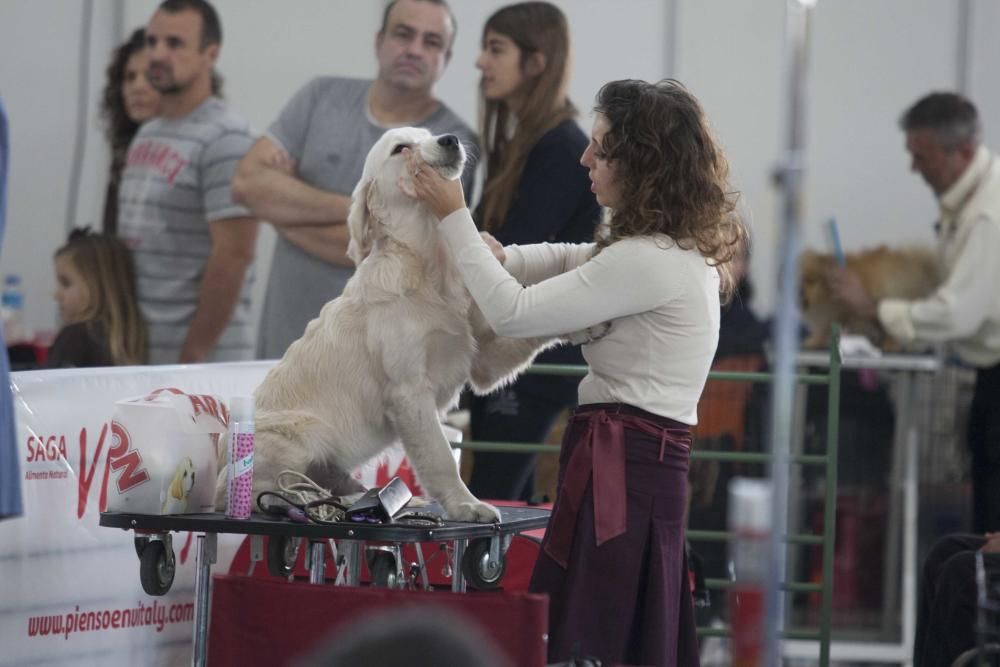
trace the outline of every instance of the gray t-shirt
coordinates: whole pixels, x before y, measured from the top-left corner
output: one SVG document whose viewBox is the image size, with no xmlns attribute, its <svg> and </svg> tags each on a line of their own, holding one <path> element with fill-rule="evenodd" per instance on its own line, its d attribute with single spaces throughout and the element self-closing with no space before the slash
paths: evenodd
<svg viewBox="0 0 1000 667">
<path fill-rule="evenodd" d="M 246 122 L 229 112 L 219 98 L 211 97 L 182 119 L 155 119 L 143 125 L 130 145 L 119 191 L 119 235 L 134 251 L 140 306 L 149 326 L 149 363 L 175 363 L 196 310 L 203 271 L 212 247 L 208 222 L 250 216 L 248 211 L 231 200 L 231 180 L 237 165 L 254 141 Z M 253 358 L 253 334 L 250 316 L 250 291 L 254 274 L 251 266 L 244 279 L 240 299 L 230 321 L 209 357 L 209 361 L 245 360 Z"/>
<path fill-rule="evenodd" d="M 294 95 L 268 130 L 268 136 L 285 149 L 296 163 L 297 176 L 310 186 L 349 196 L 361 177 L 367 152 L 387 129 L 372 122 L 368 109 L 368 92 L 372 81 L 319 76 L 312 80 Z M 301 337 L 308 322 L 317 316 L 323 305 L 339 295 L 355 269 L 334 265 L 309 255 L 280 236 L 276 242 L 258 336 L 257 357 L 266 359 L 282 357 L 290 344 Z M 433 114 L 414 125 L 426 127 L 435 134 L 455 133 L 472 154 L 478 156 L 478 141 L 473 131 L 453 112 L 442 104 Z M 474 168 L 468 166 L 462 178 L 466 193 L 471 194 L 474 178 Z"/>
</svg>

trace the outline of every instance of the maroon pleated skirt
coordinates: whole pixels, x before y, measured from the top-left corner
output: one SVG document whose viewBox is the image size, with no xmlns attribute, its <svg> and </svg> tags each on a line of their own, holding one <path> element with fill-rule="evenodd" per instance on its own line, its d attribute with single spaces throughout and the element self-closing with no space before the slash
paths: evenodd
<svg viewBox="0 0 1000 667">
<path fill-rule="evenodd" d="M 529 590 L 550 595 L 549 662 L 585 657 L 599 658 L 605 665 L 642 665 L 698 667 L 699 659 L 693 607 L 686 561 L 684 524 L 691 436 L 688 426 L 625 404 L 595 404 L 579 406 L 565 433 L 560 458 L 559 491 Z M 624 532 L 598 546 L 594 507 L 594 484 L 588 480 L 580 498 L 572 498 L 565 492 L 567 465 L 577 447 L 593 447 L 592 468 L 605 467 L 608 448 L 592 435 L 595 411 L 605 420 L 624 418 Z M 566 544 L 558 549 L 567 565 L 564 569 L 552 555 L 558 541 Z M 575 513 L 560 510 L 565 502 L 575 506 Z M 570 540 L 560 540 L 557 535 L 571 531 Z M 579 468 L 581 456 L 573 460 L 573 466 Z M 607 482 L 598 486 L 607 490 Z"/>
</svg>

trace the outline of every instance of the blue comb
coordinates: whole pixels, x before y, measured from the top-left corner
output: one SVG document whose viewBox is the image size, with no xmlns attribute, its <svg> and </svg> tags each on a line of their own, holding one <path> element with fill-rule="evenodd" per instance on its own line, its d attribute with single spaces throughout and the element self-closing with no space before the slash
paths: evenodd
<svg viewBox="0 0 1000 667">
<path fill-rule="evenodd" d="M 834 255 L 839 266 L 845 266 L 846 262 L 842 247 L 837 224 L 835 218 L 830 218 L 827 224 Z"/>
</svg>

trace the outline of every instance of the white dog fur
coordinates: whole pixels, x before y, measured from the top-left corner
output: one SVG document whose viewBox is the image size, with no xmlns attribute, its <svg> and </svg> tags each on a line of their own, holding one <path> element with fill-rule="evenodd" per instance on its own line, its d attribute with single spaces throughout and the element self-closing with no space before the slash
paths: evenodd
<svg viewBox="0 0 1000 667">
<path fill-rule="evenodd" d="M 477 393 L 484 393 L 509 380 L 531 362 L 537 352 L 555 341 L 551 339 L 512 339 L 497 337 L 474 305 L 439 236 L 436 217 L 402 191 L 412 187 L 403 148 L 408 147 L 445 178 L 458 179 L 464 167 L 465 151 L 453 135 L 435 136 L 420 128 L 390 129 L 368 152 L 361 181 L 354 190 L 348 225 L 351 238 L 348 253 L 358 268 L 340 297 L 328 302 L 257 389 L 254 494 L 273 489 L 276 475 L 285 468 L 304 472 L 338 495 L 357 492 L 363 488 L 347 473 L 399 440 L 423 488 L 454 520 L 488 522 L 499 519 L 497 509 L 476 499 L 461 480 L 447 440 L 440 425 L 440 416 L 456 403 L 459 392 L 469 382 Z M 216 504 L 224 507 L 226 479 L 222 465 L 217 487 Z"/>
</svg>

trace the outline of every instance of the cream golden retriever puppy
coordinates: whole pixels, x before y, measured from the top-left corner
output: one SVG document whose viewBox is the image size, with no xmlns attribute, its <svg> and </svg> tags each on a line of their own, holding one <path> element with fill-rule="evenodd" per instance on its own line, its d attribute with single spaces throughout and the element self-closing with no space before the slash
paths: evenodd
<svg viewBox="0 0 1000 667">
<path fill-rule="evenodd" d="M 422 486 L 454 520 L 489 522 L 500 518 L 495 508 L 476 499 L 460 479 L 450 446 L 440 426 L 441 414 L 456 403 L 459 392 L 469 382 L 477 392 L 486 392 L 517 375 L 552 340 L 497 338 L 476 309 L 438 234 L 436 218 L 401 190 L 412 186 L 403 149 L 408 147 L 445 178 L 458 179 L 465 165 L 465 151 L 454 135 L 433 136 L 422 128 L 391 129 L 375 144 L 367 156 L 361 181 L 354 190 L 348 224 L 351 238 L 348 253 L 358 268 L 339 298 L 327 303 L 256 390 L 254 494 L 272 489 L 278 472 L 288 469 L 304 472 L 338 496 L 363 490 L 348 473 L 399 440 Z M 216 506 L 225 506 L 225 467 L 218 478 Z"/>
</svg>

